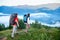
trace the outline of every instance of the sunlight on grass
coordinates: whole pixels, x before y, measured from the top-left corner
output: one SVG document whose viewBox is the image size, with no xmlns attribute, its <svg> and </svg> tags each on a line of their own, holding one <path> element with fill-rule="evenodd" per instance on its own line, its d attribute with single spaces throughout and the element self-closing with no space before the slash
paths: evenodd
<svg viewBox="0 0 60 40">
<path fill-rule="evenodd" d="M 58 33 L 58 30 L 54 28 L 48 30 L 44 28 L 38 29 L 34 28 L 30 28 L 28 32 L 29 33 L 25 33 L 24 31 L 25 29 L 17 31 L 20 33 L 16 34 L 15 35 L 14 39 L 11 38 L 11 30 L 2 31 L 0 32 L 0 36 L 4 36 L 7 37 L 7 40 L 56 40 L 58 35 L 57 31 Z M 59 35 L 59 37 L 60 37 L 60 36 Z M 59 39 L 58 38 L 58 40 L 59 40 Z"/>
</svg>

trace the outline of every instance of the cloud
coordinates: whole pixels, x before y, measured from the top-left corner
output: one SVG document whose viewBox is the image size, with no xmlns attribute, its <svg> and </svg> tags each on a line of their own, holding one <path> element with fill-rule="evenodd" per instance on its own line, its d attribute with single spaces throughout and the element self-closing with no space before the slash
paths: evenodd
<svg viewBox="0 0 60 40">
<path fill-rule="evenodd" d="M 19 20 L 20 19 L 23 19 L 23 16 L 22 15 L 18 15 Z"/>
<path fill-rule="evenodd" d="M 60 22 L 57 21 L 55 24 L 49 24 L 41 22 L 42 25 L 46 25 L 52 27 L 60 27 Z"/>
<path fill-rule="evenodd" d="M 10 16 L 1 16 L 0 19 L 0 23 L 5 24 L 5 26 L 8 26 L 9 24 L 9 20 Z"/>
<path fill-rule="evenodd" d="M 35 23 L 35 21 L 34 20 L 30 20 L 30 23 Z"/>
<path fill-rule="evenodd" d="M 8 14 L 0 13 L 0 15 L 11 15 L 9 14 Z"/>
<path fill-rule="evenodd" d="M 44 17 L 48 18 L 51 17 L 51 14 L 43 13 L 33 13 L 32 12 L 31 17 L 36 18 L 40 18 Z"/>
<path fill-rule="evenodd" d="M 2 23 L 6 25 L 4 26 L 8 25 L 10 16 L 9 15 L 11 14 L 7 14 L 1 13 L 0 14 L 1 15 L 3 16 L 0 16 L 0 23 Z M 8 16 L 5 16 L 6 15 Z"/>
<path fill-rule="evenodd" d="M 51 19 L 53 21 L 54 24 L 49 24 L 45 22 L 45 23 L 40 21 L 38 22 L 41 23 L 42 25 L 47 25 L 47 26 L 55 27 L 56 26 L 58 27 L 60 26 L 60 22 L 57 21 L 57 22 L 55 22 L 56 20 L 53 20 L 55 18 L 56 19 L 56 15 L 54 15 L 54 18 L 52 14 L 48 14 L 48 13 L 33 13 L 31 14 L 31 18 L 35 18 L 35 19 L 37 18 L 38 20 L 39 18 L 43 18 L 45 20 L 44 18 L 48 19 L 53 18 Z M 33 20 L 32 22 L 34 21 L 35 22 L 35 20 Z M 49 20 L 47 21 L 48 22 Z M 57 19 L 58 20 L 58 19 Z"/>
<path fill-rule="evenodd" d="M 43 13 L 36 13 L 34 14 L 35 13 L 31 14 L 31 17 L 40 18 L 38 17 L 42 18 L 41 17 L 43 18 L 46 17 L 50 18 L 51 16 L 51 14 Z M 6 16 L 0 16 L 0 23 L 2 23 L 6 25 L 4 26 L 9 26 L 9 23 L 10 15 Z M 39 23 L 41 23 L 43 25 L 52 26 L 50 27 L 54 26 L 52 27 L 58 26 L 59 27 L 60 26 L 60 22 L 58 22 L 58 21 L 53 24 L 48 24 L 40 21 Z M 23 15 L 18 15 L 19 20 L 20 19 L 23 19 Z M 35 23 L 35 20 L 30 19 L 30 23 L 33 23 L 31 22 Z M 1 14 L 5 15 L 7 14 L 0 13 Z"/>
<path fill-rule="evenodd" d="M 49 24 L 42 22 L 38 22 L 41 23 L 43 25 L 49 26 L 52 27 L 60 27 L 60 22 L 57 21 L 55 24 Z M 35 20 L 30 20 L 30 23 L 35 23 Z"/>
<path fill-rule="evenodd" d="M 60 0 L 0 0 L 0 6 L 4 5 L 8 6 L 12 6 L 21 5 L 37 5 L 50 3 L 60 3 Z"/>
</svg>

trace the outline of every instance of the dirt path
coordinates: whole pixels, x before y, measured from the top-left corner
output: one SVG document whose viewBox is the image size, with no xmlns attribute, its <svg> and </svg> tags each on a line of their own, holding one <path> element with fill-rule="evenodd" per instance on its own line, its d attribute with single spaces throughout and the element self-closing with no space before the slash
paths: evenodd
<svg viewBox="0 0 60 40">
<path fill-rule="evenodd" d="M 7 40 L 7 37 L 0 37 L 0 40 Z"/>
</svg>

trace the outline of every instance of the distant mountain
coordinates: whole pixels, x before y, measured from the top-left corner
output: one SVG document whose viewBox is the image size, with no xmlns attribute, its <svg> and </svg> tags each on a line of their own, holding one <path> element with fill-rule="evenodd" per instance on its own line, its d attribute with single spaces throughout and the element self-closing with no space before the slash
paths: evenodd
<svg viewBox="0 0 60 40">
<path fill-rule="evenodd" d="M 59 20 L 60 20 L 60 3 L 49 3 L 49 4 L 42 4 L 42 5 L 37 5 L 37 6 L 30 6 L 30 5 L 18 5 L 18 6 L 0 6 L 0 13 L 4 13 L 4 14 L 12 14 L 12 13 L 15 13 L 15 12 L 18 13 L 19 15 L 23 15 L 27 13 L 34 14 L 36 13 L 38 14 L 38 17 L 37 18 L 33 18 L 37 16 L 33 16 L 31 19 L 33 20 L 37 20 L 41 22 L 48 23 L 48 24 L 55 24 L 57 21 L 60 22 Z M 44 14 L 43 14 L 43 17 L 40 17 L 41 15 L 37 13 L 46 13 L 44 17 Z M 45 17 L 46 16 L 46 14 L 50 14 L 50 15 L 48 15 L 48 17 Z M 0 16 L 2 16 L 1 14 Z M 38 18 L 39 17 L 39 18 Z"/>
<path fill-rule="evenodd" d="M 29 9 L 33 9 L 44 8 L 51 9 L 55 9 L 59 7 L 60 7 L 60 3 L 49 3 L 47 4 L 38 5 L 34 6 L 26 5 L 22 5 L 16 6 L 16 8 L 19 7 L 17 8 Z"/>
<path fill-rule="evenodd" d="M 0 6 L 0 12 L 2 12 L 2 13 L 9 13 L 10 15 L 11 13 L 17 12 L 17 13 L 20 13 L 21 14 L 21 13 L 24 14 L 24 13 L 39 13 L 39 12 L 46 12 L 49 13 L 50 12 L 54 13 L 55 12 L 56 13 L 56 12 L 60 12 L 59 10 L 60 10 L 60 3 L 50 3 L 50 4 L 37 5 L 37 6 L 29 6 L 29 5 L 19 5 L 19 6 Z M 55 11 L 57 11 L 55 12 Z"/>
</svg>

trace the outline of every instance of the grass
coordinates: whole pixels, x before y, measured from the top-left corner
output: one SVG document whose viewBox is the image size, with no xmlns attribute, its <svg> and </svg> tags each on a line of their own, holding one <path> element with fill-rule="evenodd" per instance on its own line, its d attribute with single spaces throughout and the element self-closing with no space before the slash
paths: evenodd
<svg viewBox="0 0 60 40">
<path fill-rule="evenodd" d="M 26 32 L 25 34 L 24 30 L 19 30 L 19 32 L 18 30 L 19 34 L 15 34 L 15 35 L 14 39 L 11 38 L 11 31 L 13 30 L 10 30 L 0 31 L 0 36 L 8 37 L 7 38 L 7 40 L 56 40 L 60 40 L 59 36 L 60 38 L 60 33 L 58 29 L 54 28 L 48 30 L 44 28 L 39 29 L 35 28 L 30 28 L 27 34 Z"/>
</svg>

